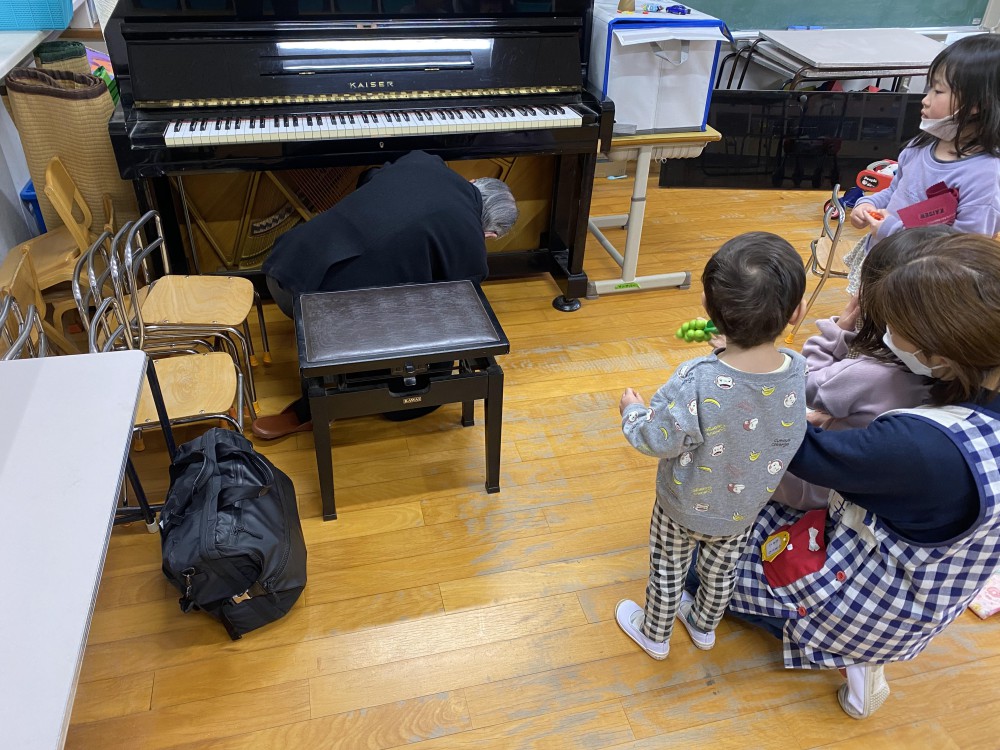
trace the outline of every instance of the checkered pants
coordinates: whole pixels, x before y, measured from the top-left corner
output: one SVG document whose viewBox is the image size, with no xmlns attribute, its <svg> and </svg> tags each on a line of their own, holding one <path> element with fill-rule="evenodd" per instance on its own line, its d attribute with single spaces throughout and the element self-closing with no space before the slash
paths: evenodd
<svg viewBox="0 0 1000 750">
<path fill-rule="evenodd" d="M 750 529 L 735 537 L 713 537 L 700 534 L 683 527 L 668 517 L 657 502 L 654 506 L 650 529 L 650 573 L 647 586 L 643 633 L 654 642 L 662 643 L 670 639 L 682 591 L 695 548 L 699 549 L 695 567 L 700 583 L 691 612 L 691 622 L 698 630 L 711 631 L 717 627 L 731 598 L 735 585 L 736 566 L 750 534 Z"/>
</svg>

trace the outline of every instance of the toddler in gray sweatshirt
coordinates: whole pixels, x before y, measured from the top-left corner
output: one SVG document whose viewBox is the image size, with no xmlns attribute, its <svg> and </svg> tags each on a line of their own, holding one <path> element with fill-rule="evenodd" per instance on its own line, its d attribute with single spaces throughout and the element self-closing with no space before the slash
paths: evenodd
<svg viewBox="0 0 1000 750">
<path fill-rule="evenodd" d="M 620 403 L 623 433 L 630 444 L 645 454 L 659 458 L 651 533 L 650 569 L 645 608 L 627 599 L 616 606 L 616 620 L 625 633 L 654 658 L 667 658 L 675 614 L 679 617 L 697 647 L 707 649 L 714 645 L 714 632 L 733 593 L 735 568 L 754 520 L 778 485 L 806 430 L 805 388 L 806 362 L 800 354 L 774 346 L 787 323 L 795 324 L 804 314 L 805 273 L 801 257 L 784 239 L 766 232 L 751 232 L 729 240 L 709 259 L 702 277 L 704 307 L 725 340 L 725 347 L 683 363 L 647 404 L 632 388 L 626 389 Z M 684 582 L 696 550 L 699 586 L 693 596 L 684 590 Z"/>
</svg>

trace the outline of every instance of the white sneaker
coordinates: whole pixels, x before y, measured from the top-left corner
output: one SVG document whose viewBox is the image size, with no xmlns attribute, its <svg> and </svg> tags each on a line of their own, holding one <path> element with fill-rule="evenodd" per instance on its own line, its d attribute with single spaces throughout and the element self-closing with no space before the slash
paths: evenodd
<svg viewBox="0 0 1000 750">
<path fill-rule="evenodd" d="M 657 643 L 645 636 L 641 629 L 644 616 L 644 610 L 632 600 L 622 599 L 616 606 L 615 612 L 617 625 L 651 657 L 658 660 L 663 660 L 669 655 L 669 642 Z"/>
<path fill-rule="evenodd" d="M 703 631 L 696 628 L 690 620 L 691 611 L 694 601 L 693 597 L 685 590 L 682 593 L 681 601 L 678 607 L 678 618 L 687 631 L 691 639 L 696 647 L 702 650 L 708 650 L 714 647 L 716 639 L 714 631 Z"/>
<path fill-rule="evenodd" d="M 890 694 L 890 689 L 884 675 L 884 665 L 859 664 L 846 667 L 847 682 L 838 691 L 838 700 L 843 710 L 851 717 L 857 719 L 867 718 L 880 708 Z"/>
</svg>

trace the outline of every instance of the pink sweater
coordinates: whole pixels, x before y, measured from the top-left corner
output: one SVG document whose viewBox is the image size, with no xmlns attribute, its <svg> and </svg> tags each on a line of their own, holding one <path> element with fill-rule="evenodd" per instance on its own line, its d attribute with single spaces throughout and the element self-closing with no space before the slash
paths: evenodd
<svg viewBox="0 0 1000 750">
<path fill-rule="evenodd" d="M 849 349 L 856 335 L 855 331 L 846 331 L 839 327 L 835 318 L 817 321 L 819 333 L 807 340 L 801 351 L 807 362 L 806 399 L 809 408 L 829 414 L 831 418 L 823 425 L 824 429 L 840 430 L 865 427 L 879 415 L 892 409 L 913 407 L 925 402 L 931 380 L 914 374 L 903 366 L 886 363 L 866 356 L 848 358 Z M 772 498 L 786 505 L 804 510 L 826 506 L 829 489 L 806 484 L 787 472 Z"/>
</svg>

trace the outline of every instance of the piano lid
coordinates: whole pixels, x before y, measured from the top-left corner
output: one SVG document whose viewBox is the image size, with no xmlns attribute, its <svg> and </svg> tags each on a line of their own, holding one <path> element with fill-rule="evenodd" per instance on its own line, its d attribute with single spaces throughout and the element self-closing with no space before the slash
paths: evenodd
<svg viewBox="0 0 1000 750">
<path fill-rule="evenodd" d="M 338 19 L 443 19 L 566 18 L 581 18 L 588 14 L 592 4 L 592 0 L 119 0 L 111 17 L 128 22 L 194 22 L 205 23 L 260 22 L 301 22 L 332 21 Z"/>
</svg>

